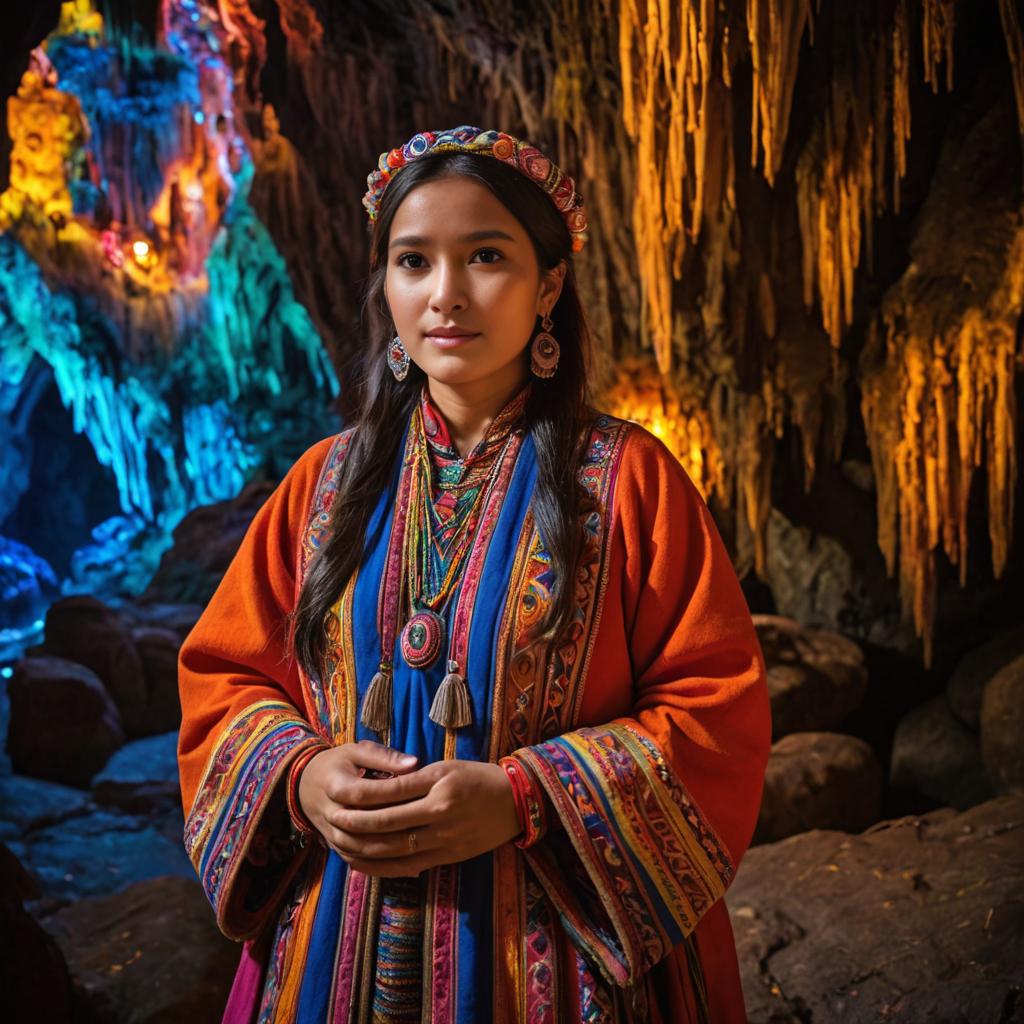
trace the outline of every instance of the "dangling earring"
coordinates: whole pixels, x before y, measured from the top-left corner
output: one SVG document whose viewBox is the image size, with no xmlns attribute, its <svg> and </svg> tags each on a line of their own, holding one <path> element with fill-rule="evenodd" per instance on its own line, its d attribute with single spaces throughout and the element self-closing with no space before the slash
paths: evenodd
<svg viewBox="0 0 1024 1024">
<path fill-rule="evenodd" d="M 387 363 L 396 380 L 403 381 L 408 373 L 410 362 L 409 356 L 397 332 L 388 346 L 387 355 Z"/>
<path fill-rule="evenodd" d="M 549 333 L 554 323 L 549 315 L 544 315 L 542 322 L 542 331 L 536 335 L 532 342 L 531 353 L 531 370 L 538 377 L 546 379 L 554 375 L 559 361 L 560 349 L 557 340 Z"/>
</svg>

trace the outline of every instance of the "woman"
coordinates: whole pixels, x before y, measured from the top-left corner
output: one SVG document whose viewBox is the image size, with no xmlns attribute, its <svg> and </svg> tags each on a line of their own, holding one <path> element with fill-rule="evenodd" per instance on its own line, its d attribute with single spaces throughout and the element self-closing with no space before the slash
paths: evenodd
<svg viewBox="0 0 1024 1024">
<path fill-rule="evenodd" d="M 586 401 L 586 330 L 570 261 L 585 239 L 586 218 L 572 181 L 536 149 L 504 133 L 463 127 L 419 135 L 381 158 L 364 201 L 374 229 L 366 311 L 371 343 L 359 414 L 351 428 L 307 450 L 262 508 L 179 659 L 183 722 L 179 750 L 188 850 L 225 934 L 246 943 L 225 1016 L 227 1021 L 386 1022 L 737 1021 L 745 1018 L 733 940 L 722 897 L 753 830 L 770 739 L 763 661 L 737 579 L 705 505 L 672 453 L 641 426 L 592 411 Z"/>
</svg>

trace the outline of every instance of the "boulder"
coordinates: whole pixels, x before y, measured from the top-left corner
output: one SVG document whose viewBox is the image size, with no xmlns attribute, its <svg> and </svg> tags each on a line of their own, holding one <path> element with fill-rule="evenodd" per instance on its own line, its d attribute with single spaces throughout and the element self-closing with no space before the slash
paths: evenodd
<svg viewBox="0 0 1024 1024">
<path fill-rule="evenodd" d="M 85 812 L 89 804 L 89 796 L 78 789 L 56 783 L 18 775 L 0 777 L 0 821 L 9 822 L 15 826 L 17 834 L 44 827 Z"/>
<path fill-rule="evenodd" d="M 23 658 L 18 664 L 9 685 L 10 709 L 7 748 L 15 772 L 84 788 L 125 740 L 117 707 L 96 674 L 80 664 L 57 657 Z"/>
<path fill-rule="evenodd" d="M 995 795 L 983 765 L 979 741 L 951 712 L 944 696 L 938 696 L 911 711 L 900 720 L 894 736 L 890 773 L 890 781 L 894 789 L 904 794 L 917 794 L 935 803 L 963 810 Z"/>
<path fill-rule="evenodd" d="M 183 823 L 181 813 L 150 816 L 129 815 L 100 808 L 43 829 L 31 832 L 13 847 L 39 883 L 41 895 L 50 905 L 67 903 L 84 897 L 101 896 L 116 892 L 135 882 L 163 875 L 195 878 L 195 872 L 185 853 L 182 839 Z"/>
<path fill-rule="evenodd" d="M 754 615 L 754 621 L 765 658 L 773 726 L 773 738 L 777 740 L 790 733 L 834 730 L 860 704 L 867 687 L 867 675 L 862 652 L 856 643 L 833 631 L 802 626 L 795 620 L 773 615 Z"/>
<path fill-rule="evenodd" d="M 1001 669 L 986 685 L 981 706 L 981 749 L 983 761 L 989 776 L 998 791 L 1003 792 L 1024 791 L 1024 655 L 1020 655 Z"/>
<path fill-rule="evenodd" d="M 749 850 L 726 897 L 735 933 L 748 1016 L 752 1024 L 816 1021 L 871 1022 L 883 1021 L 1014 1022 L 1024 975 L 1024 796 L 998 798 L 960 813 L 950 809 L 878 824 L 860 836 L 817 830 Z"/>
<path fill-rule="evenodd" d="M 852 555 L 837 540 L 793 523 L 776 508 L 768 514 L 765 577 L 770 585 L 776 608 L 783 614 L 803 622 L 812 622 L 818 625 L 835 626 L 851 617 L 851 613 L 865 606 L 862 582 Z"/>
<path fill-rule="evenodd" d="M 165 628 L 150 626 L 140 626 L 132 629 L 131 636 L 142 662 L 145 687 L 145 723 L 142 735 L 156 734 L 179 729 L 181 722 L 181 711 L 177 675 L 177 660 L 182 641 L 175 632 Z"/>
<path fill-rule="evenodd" d="M 130 742 L 113 755 L 102 771 L 92 781 L 92 794 L 97 804 L 115 807 L 126 812 L 137 814 L 179 808 L 181 796 L 177 759 L 177 743 L 178 733 L 175 731 Z"/>
<path fill-rule="evenodd" d="M 48 654 L 68 659 L 90 668 L 107 688 L 117 706 L 128 738 L 147 733 L 146 711 L 147 699 L 146 685 L 141 658 L 132 637 L 130 627 L 116 611 L 94 597 L 83 595 L 63 599 L 51 606 L 46 616 L 44 647 Z"/>
<path fill-rule="evenodd" d="M 0 990 L 2 994 L 4 1019 L 15 1024 L 42 1022 L 49 1024 L 67 1024 L 76 1019 L 72 986 L 67 965 L 57 944 L 24 907 L 24 901 L 37 897 L 36 884 L 11 851 L 0 842 Z"/>
<path fill-rule="evenodd" d="M 154 602 L 141 604 L 126 601 L 118 610 L 134 625 L 146 625 L 170 631 L 178 638 L 179 645 L 189 633 L 203 612 L 204 606 L 196 603 L 183 604 Z"/>
<path fill-rule="evenodd" d="M 276 485 L 266 480 L 253 480 L 235 498 L 194 509 L 186 515 L 173 531 L 173 545 L 163 555 L 157 570 L 141 598 L 141 602 L 190 603 L 205 606 L 219 583 L 255 514 L 270 496 Z"/>
<path fill-rule="evenodd" d="M 766 772 L 762 804 L 754 839 L 756 843 L 771 842 L 812 829 L 837 829 L 858 833 L 878 820 L 881 814 L 882 770 L 870 746 L 858 738 L 832 733 L 794 733 L 773 744 Z"/>
<path fill-rule="evenodd" d="M 82 900 L 49 916 L 44 924 L 60 946 L 95 1020 L 144 1024 L 176 1021 L 200 1024 L 220 1022 L 239 956 L 239 947 L 218 932 L 213 913 L 197 881 L 176 877 L 160 877 L 134 884 L 115 895 Z"/>
<path fill-rule="evenodd" d="M 946 688 L 946 695 L 951 711 L 964 725 L 974 732 L 979 732 L 982 699 L 986 684 L 1009 662 L 1020 656 L 1024 649 L 1024 627 L 999 635 L 966 655 L 959 661 L 949 679 Z"/>
</svg>

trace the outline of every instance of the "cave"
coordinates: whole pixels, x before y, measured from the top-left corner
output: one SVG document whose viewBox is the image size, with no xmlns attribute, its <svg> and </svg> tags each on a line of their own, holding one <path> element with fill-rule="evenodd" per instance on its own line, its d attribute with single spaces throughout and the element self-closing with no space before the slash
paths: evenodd
<svg viewBox="0 0 1024 1024">
<path fill-rule="evenodd" d="M 4 603 L 0 649 L 0 722 L 11 757 L 0 762 L 0 904 L 54 971 L 21 979 L 17 996 L 36 1019 L 219 1019 L 239 960 L 181 848 L 181 830 L 203 831 L 179 804 L 179 656 L 261 511 L 304 458 L 358 415 L 373 376 L 365 301 L 378 190 L 416 158 L 400 148 L 417 133 L 505 131 L 571 173 L 586 211 L 585 239 L 571 256 L 593 348 L 588 383 L 594 408 L 654 435 L 706 503 L 735 571 L 762 650 L 772 726 L 762 799 L 748 850 L 724 899 L 737 947 L 749 1021 L 1016 1020 L 1024 1003 L 1021 838 L 1024 820 L 1024 499 L 1019 468 L 1024 371 L 1024 10 L 1018 0 L 827 0 L 492 2 L 412 0 L 78 0 L 39 3 L 4 17 L 0 142 L 0 437 L 10 455 L 0 470 L 0 537 L 24 547 L 0 550 Z M 568 923 L 596 1020 L 665 1019 L 664 962 L 629 989 Z M 32 691 L 74 694 L 80 749 L 51 768 L 6 702 Z M 103 951 L 85 959 L 80 939 L 112 915 L 126 914 L 139 940 L 99 928 Z M 170 957 L 184 979 L 172 994 L 152 986 L 147 964 Z M 298 997 L 264 981 L 262 1011 L 286 1020 Z M 493 1004 L 494 1019 L 514 1020 L 520 992 Z M 73 836 L 63 854 L 55 821 Z"/>
<path fill-rule="evenodd" d="M 62 401 L 51 370 L 43 365 L 37 370 L 39 382 L 26 389 L 26 394 L 34 397 L 30 411 L 23 410 L 17 415 L 24 420 L 24 435 L 32 441 L 32 455 L 26 489 L 0 527 L 0 534 L 19 541 L 44 557 L 60 579 L 69 578 L 73 553 L 91 541 L 93 528 L 122 511 L 112 471 L 100 464 L 88 439 L 74 429 L 72 415 Z M 55 505 L 60 508 L 59 516 L 55 516 Z"/>
</svg>

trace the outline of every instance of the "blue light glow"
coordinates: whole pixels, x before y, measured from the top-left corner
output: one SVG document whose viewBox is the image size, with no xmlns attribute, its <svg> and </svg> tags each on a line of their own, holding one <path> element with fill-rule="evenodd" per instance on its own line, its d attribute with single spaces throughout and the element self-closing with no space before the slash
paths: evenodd
<svg viewBox="0 0 1024 1024">
<path fill-rule="evenodd" d="M 294 295 L 285 262 L 248 201 L 255 166 L 244 146 L 228 161 L 222 135 L 238 116 L 230 106 L 232 75 L 211 22 L 182 0 L 165 51 L 68 36 L 47 41 L 60 90 L 77 98 L 88 127 L 86 148 L 69 161 L 69 190 L 79 230 L 56 260 L 27 218 L 0 235 L 0 441 L 7 453 L 0 469 L 0 527 L 11 520 L 32 485 L 33 460 L 53 453 L 36 450 L 29 423 L 43 388 L 55 386 L 75 432 L 85 436 L 118 497 L 76 534 L 69 578 L 62 581 L 27 547 L 0 539 L 1 627 L 29 631 L 41 628 L 40 616 L 58 592 L 135 593 L 145 587 L 181 518 L 194 507 L 233 497 L 267 461 L 285 465 L 313 441 L 339 427 L 328 411 L 339 384 L 311 319 Z M 174 186 L 182 165 L 193 159 L 197 134 L 208 149 L 196 166 L 213 167 L 221 181 L 193 176 Z M 169 188 L 198 220 L 169 222 Z M 222 94 L 200 90 L 200 77 L 214 74 L 227 84 Z M 38 529 L 63 529 L 57 500 L 52 521 Z M 205 246 L 193 264 L 183 263 L 199 239 Z M 147 260 L 155 260 L 163 277 L 148 277 Z M 184 254 L 173 266 L 166 256 L 175 245 Z M 210 108 L 211 96 L 221 94 L 226 109 Z"/>
</svg>

